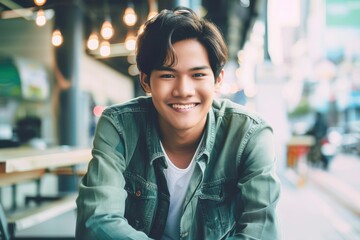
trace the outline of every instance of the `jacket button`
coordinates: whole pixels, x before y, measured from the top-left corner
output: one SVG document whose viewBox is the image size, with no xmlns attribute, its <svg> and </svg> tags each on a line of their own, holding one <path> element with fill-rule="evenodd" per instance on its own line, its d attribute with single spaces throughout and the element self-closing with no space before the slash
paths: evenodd
<svg viewBox="0 0 360 240">
<path fill-rule="evenodd" d="M 139 197 L 141 196 L 141 191 L 139 190 L 138 189 L 135 193 L 136 196 Z"/>
</svg>

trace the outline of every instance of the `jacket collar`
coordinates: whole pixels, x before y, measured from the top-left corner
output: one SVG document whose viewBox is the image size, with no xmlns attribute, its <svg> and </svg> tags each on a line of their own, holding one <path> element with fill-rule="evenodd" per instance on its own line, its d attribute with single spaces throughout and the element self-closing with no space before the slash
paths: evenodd
<svg viewBox="0 0 360 240">
<path fill-rule="evenodd" d="M 160 139 L 158 126 L 157 122 L 158 114 L 152 102 L 152 98 L 149 98 L 148 107 L 149 111 L 147 112 L 148 116 L 146 116 L 148 120 L 146 130 L 146 138 L 147 150 L 149 154 L 150 164 L 151 166 L 154 160 L 160 158 L 164 159 L 165 157 L 160 144 Z M 204 160 L 207 164 L 210 158 L 211 151 L 214 145 L 216 132 L 216 123 L 215 114 L 213 108 L 210 108 L 209 112 L 207 116 L 207 120 L 204 134 L 204 138 L 200 147 L 196 161 Z"/>
</svg>

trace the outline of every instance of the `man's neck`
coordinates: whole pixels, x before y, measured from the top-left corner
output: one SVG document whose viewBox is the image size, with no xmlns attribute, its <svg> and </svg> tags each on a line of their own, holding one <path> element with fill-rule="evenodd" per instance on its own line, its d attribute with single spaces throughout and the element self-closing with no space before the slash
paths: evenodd
<svg viewBox="0 0 360 240">
<path fill-rule="evenodd" d="M 176 166 L 180 168 L 186 168 L 191 161 L 195 153 L 202 136 L 202 132 L 199 134 L 189 133 L 191 134 L 184 134 L 184 133 L 180 135 L 173 132 L 166 132 L 166 134 L 162 134 L 162 139 L 161 137 L 162 144 L 169 158 L 173 163 Z"/>
</svg>

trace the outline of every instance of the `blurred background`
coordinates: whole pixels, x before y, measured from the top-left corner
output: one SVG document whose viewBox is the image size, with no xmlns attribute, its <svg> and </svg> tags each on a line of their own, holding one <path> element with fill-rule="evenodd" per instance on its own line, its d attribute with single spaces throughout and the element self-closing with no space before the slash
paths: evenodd
<svg viewBox="0 0 360 240">
<path fill-rule="evenodd" d="M 229 60 L 225 67 L 225 79 L 219 97 L 228 98 L 258 112 L 273 126 L 277 155 L 277 170 L 283 187 L 282 196 L 278 207 L 283 240 L 305 239 L 350 240 L 360 239 L 360 4 L 358 0 L 125 0 L 0 0 L 0 174 L 1 200 L 0 219 L 2 224 L 0 236 L 4 239 L 13 232 L 17 238 L 29 239 L 50 238 L 73 239 L 74 235 L 76 210 L 64 211 L 43 221 L 32 220 L 31 224 L 7 231 L 13 213 L 30 208 L 25 200 L 29 194 L 57 196 L 61 193 L 76 192 L 78 179 L 85 173 L 87 163 L 71 164 L 71 174 L 55 172 L 50 166 L 43 166 L 44 174 L 39 178 L 24 181 L 8 180 L 10 175 L 17 178 L 16 173 L 31 172 L 18 170 L 28 162 L 22 162 L 17 169 L 9 169 L 7 161 L 28 157 L 30 163 L 40 169 L 31 159 L 64 146 L 70 151 L 78 149 L 90 149 L 97 121 L 104 108 L 112 104 L 119 103 L 144 94 L 138 82 L 138 72 L 134 55 L 136 37 L 145 21 L 163 9 L 170 9 L 176 6 L 187 6 L 219 26 L 225 37 L 229 50 Z M 23 149 L 27 151 L 17 156 Z"/>
</svg>

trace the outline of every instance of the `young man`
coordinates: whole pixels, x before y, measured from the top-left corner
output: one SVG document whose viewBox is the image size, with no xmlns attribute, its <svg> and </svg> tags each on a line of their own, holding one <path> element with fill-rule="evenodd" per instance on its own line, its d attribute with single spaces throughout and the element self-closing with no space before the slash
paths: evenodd
<svg viewBox="0 0 360 240">
<path fill-rule="evenodd" d="M 212 23 L 197 17 L 192 10 L 185 8 L 178 8 L 173 11 L 165 10 L 146 23 L 144 32 L 138 37 L 137 48 L 137 62 L 140 73 L 140 80 L 142 88 L 152 97 L 139 97 L 128 102 L 107 108 L 98 123 L 91 160 L 86 176 L 82 180 L 77 201 L 78 213 L 76 235 L 76 239 L 192 239 L 196 240 L 241 239 L 278 240 L 278 229 L 276 211 L 280 187 L 274 171 L 275 160 L 271 128 L 259 117 L 247 111 L 242 107 L 227 100 L 213 100 L 223 79 L 224 74 L 223 67 L 227 59 L 227 48 L 219 31 Z"/>
</svg>

